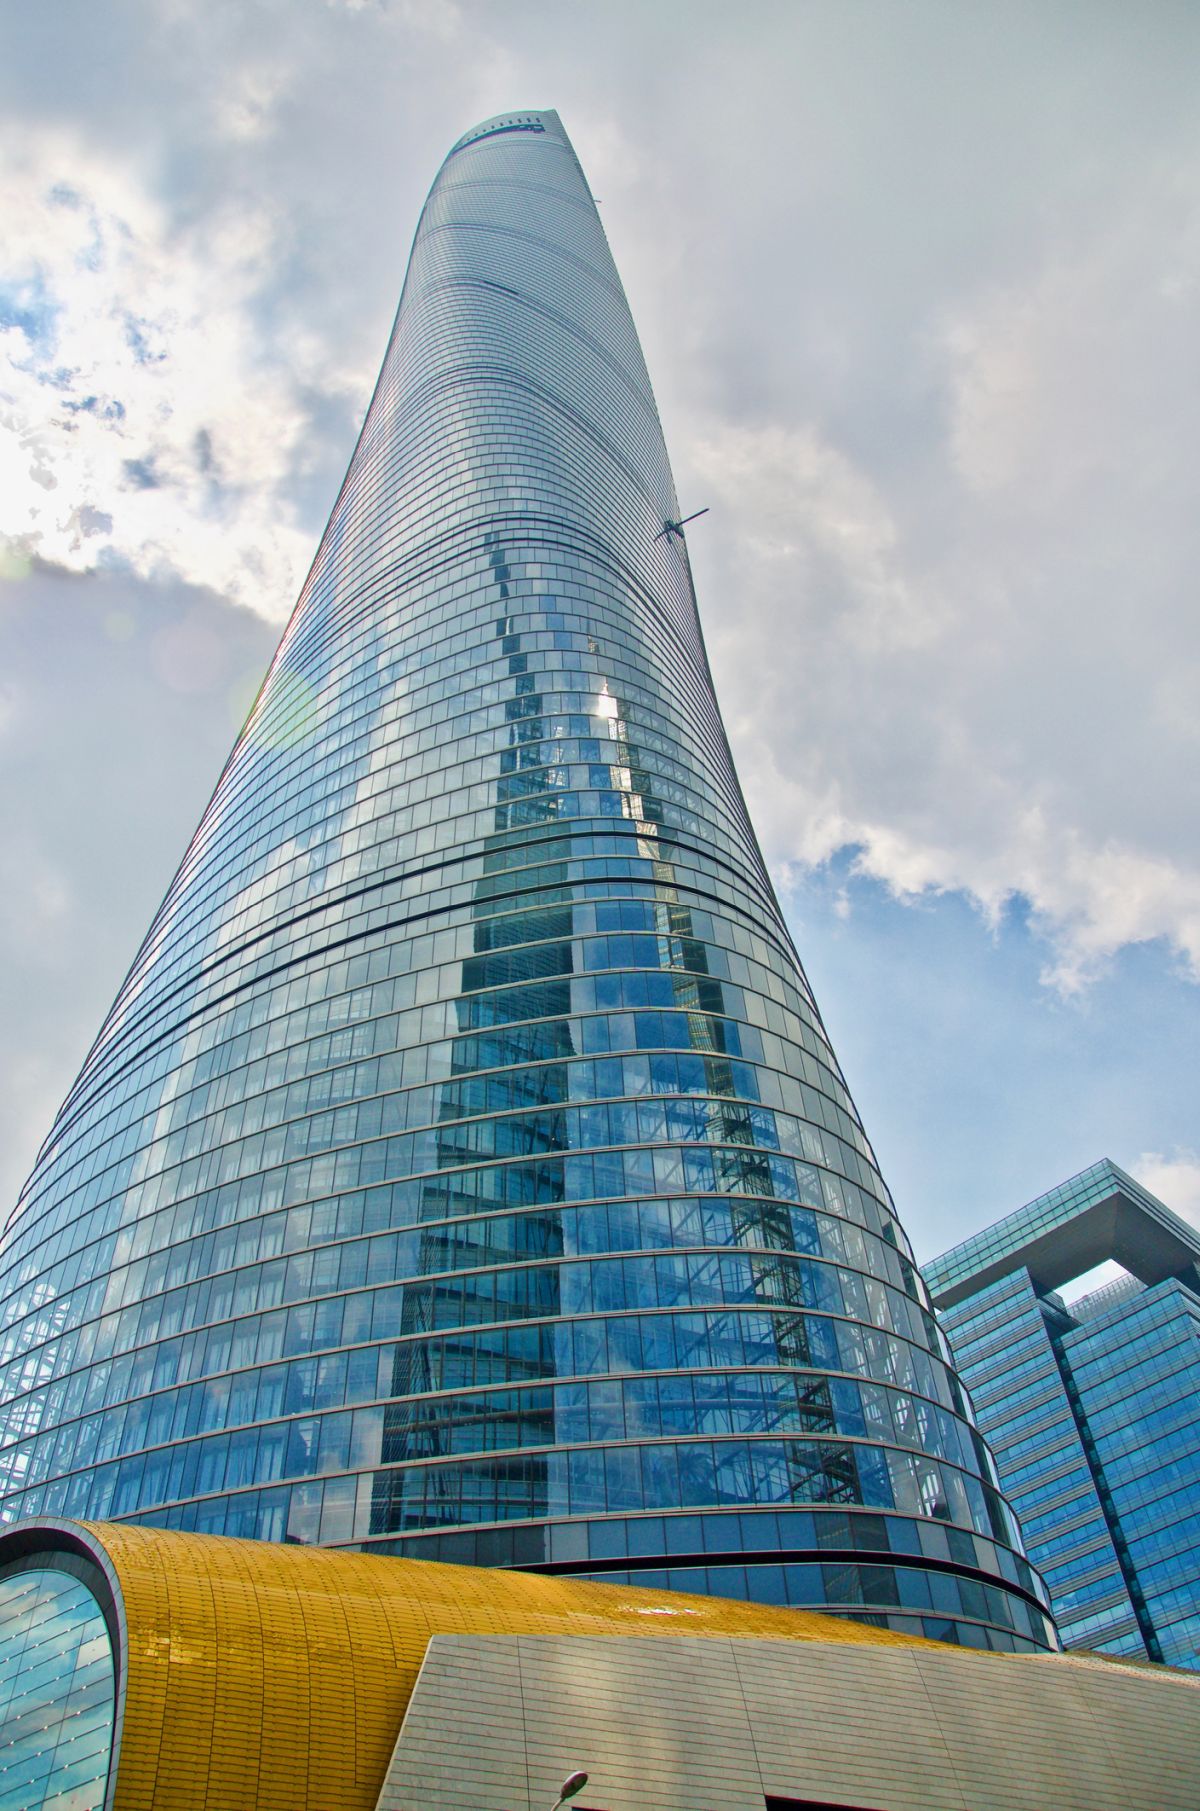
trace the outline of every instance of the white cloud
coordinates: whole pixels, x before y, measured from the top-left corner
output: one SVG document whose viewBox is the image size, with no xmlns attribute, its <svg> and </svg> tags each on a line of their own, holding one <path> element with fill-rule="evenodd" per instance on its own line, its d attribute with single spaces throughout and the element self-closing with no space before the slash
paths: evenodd
<svg viewBox="0 0 1200 1811">
<path fill-rule="evenodd" d="M 463 28 L 462 12 L 454 0 L 324 0 L 325 6 L 334 12 L 380 15 L 393 25 L 427 34 L 438 40 L 452 41 Z"/>
<path fill-rule="evenodd" d="M 1200 970 L 1200 819 L 1179 781 L 1195 764 L 1200 663 L 1192 598 L 1200 551 L 1190 476 L 1200 465 L 1200 421 L 1190 403 L 1200 245 L 1191 137 L 1113 153 L 1090 188 L 1071 144 L 1054 137 L 984 170 L 967 203 L 928 142 L 869 110 L 823 112 L 844 47 L 815 40 L 806 128 L 770 114 L 770 145 L 724 139 L 720 159 L 675 95 L 640 85 L 618 95 L 578 65 L 578 41 L 560 19 L 557 66 L 540 30 L 489 32 L 489 10 L 425 4 L 346 6 L 311 8 L 287 46 L 181 6 L 176 23 L 195 34 L 205 121 L 191 161 L 226 160 L 202 200 L 169 209 L 142 170 L 112 148 L 23 121 L 0 190 L 8 231 L 0 288 L 0 529 L 16 546 L 81 572 L 123 561 L 138 575 L 181 575 L 276 618 L 286 613 L 315 544 L 316 494 L 303 489 L 329 445 L 312 400 L 359 406 L 372 373 L 344 366 L 337 347 L 367 348 L 365 293 L 382 309 L 382 266 L 355 288 L 342 277 L 348 258 L 373 255 L 382 218 L 402 241 L 412 216 L 389 216 L 362 169 L 403 171 L 417 195 L 455 131 L 517 92 L 559 102 L 602 199 L 646 337 L 659 386 L 688 402 L 667 417 L 685 495 L 717 506 L 695 538 L 702 606 L 736 752 L 769 857 L 783 873 L 853 846 L 860 867 L 904 897 L 961 889 L 993 920 L 1019 896 L 1049 940 L 1047 979 L 1077 990 L 1122 946 L 1160 937 Z M 773 94 L 780 60 L 725 39 Z M 894 167 L 858 169 L 872 130 L 896 146 Z M 902 193 L 925 234 L 919 247 L 884 211 Z M 327 67 L 361 100 L 322 113 Z M 652 114 L 678 155 L 647 151 Z M 909 46 L 888 105 L 906 106 Z M 595 39 L 600 60 L 622 56 L 618 32 Z M 271 284 L 289 290 L 284 317 L 262 300 Z"/>
<path fill-rule="evenodd" d="M 305 386 L 335 396 L 360 393 L 363 374 L 343 371 L 331 349 L 310 334 L 292 333 L 284 344 L 272 343 L 254 305 L 264 278 L 286 253 L 286 227 L 268 206 L 231 205 L 182 230 L 119 161 L 99 161 L 67 137 L 27 133 L 0 180 L 0 209 L 7 223 L 0 284 L 5 325 L 0 332 L 0 532 L 18 549 L 80 573 L 120 563 L 142 577 L 178 577 L 215 590 L 274 619 L 288 612 L 313 550 L 312 530 L 299 521 L 292 490 L 308 464 Z"/>
<path fill-rule="evenodd" d="M 1150 161 L 1112 195 L 1106 215 L 1077 222 L 1069 237 L 1019 277 L 948 316 L 944 334 L 949 355 L 951 448 L 957 468 L 973 491 L 1010 497 L 1027 521 L 1051 520 L 1065 510 L 1072 518 L 1082 497 L 1107 490 L 1155 513 L 1187 484 L 1186 474 L 1173 465 L 1171 439 L 1182 426 L 1178 380 L 1194 363 L 1195 306 L 1200 287 L 1200 215 L 1192 176 L 1172 162 Z"/>
<path fill-rule="evenodd" d="M 285 87 L 285 73 L 279 65 L 256 64 L 239 70 L 231 70 L 213 97 L 216 124 L 221 133 L 235 140 L 252 141 L 263 137 L 273 128 L 276 105 Z"/>
<path fill-rule="evenodd" d="M 77 906 L 66 873 L 40 848 L 27 835 L 10 833 L 8 844 L 0 858 L 0 943 L 11 959 L 25 967 L 44 969 L 53 967 L 58 959 L 57 944 L 72 922 Z"/>
<path fill-rule="evenodd" d="M 1194 1225 L 1200 1228 L 1200 1156 L 1189 1150 L 1177 1150 L 1170 1157 L 1156 1152 L 1143 1153 L 1131 1167 L 1131 1173 L 1167 1206 Z"/>
<path fill-rule="evenodd" d="M 1200 217 L 1173 169 L 1152 165 L 1107 214 L 1078 225 L 1076 240 L 1033 258 L 999 289 L 985 286 L 957 305 L 952 322 L 932 309 L 923 328 L 927 380 L 944 403 L 904 468 L 878 480 L 819 423 L 742 425 L 705 416 L 692 420 L 689 482 L 718 507 L 699 554 L 706 625 L 735 750 L 770 860 L 784 873 L 853 846 L 859 868 L 904 897 L 960 889 L 994 922 L 1009 900 L 1024 899 L 1050 945 L 1044 979 L 1065 993 L 1083 988 L 1121 947 L 1161 938 L 1200 977 L 1200 863 L 1194 795 L 1200 655 L 1194 600 L 1200 538 L 1192 488 L 1200 460 L 1200 420 L 1179 383 L 1195 370 L 1194 303 L 1200 269 Z"/>
<path fill-rule="evenodd" d="M 46 862 L 25 876 L 51 905 L 60 865 L 68 912 L 42 947 L 63 965 L 60 1036 L 43 974 L 8 1009 L 10 1067 L 52 1047 L 62 1093 L 149 915 L 222 757 L 231 667 L 208 693 L 215 645 L 257 635 L 246 671 L 266 659 L 266 637 L 209 597 L 180 599 L 176 573 L 277 616 L 287 609 L 341 475 L 402 277 L 408 239 L 439 157 L 474 120 L 513 105 L 557 105 L 593 183 L 647 351 L 686 507 L 714 506 L 691 536 L 706 631 L 751 808 L 777 870 L 846 849 L 904 899 L 960 889 L 992 920 L 1023 892 L 1048 940 L 1047 977 L 1076 988 L 1125 943 L 1159 936 L 1196 962 L 1200 652 L 1196 642 L 1197 222 L 1196 9 L 1176 9 L 1170 33 L 1148 32 L 1140 9 L 1107 7 L 1083 40 L 1068 7 L 994 18 L 974 9 L 745 7 L 693 0 L 583 8 L 506 0 L 266 0 L 224 9 L 190 0 L 112 0 L 104 8 L 19 7 L 0 68 L 5 244 L 0 253 L 2 528 L 0 627 L 39 655 L 44 691 L 22 674 L 3 747 L 11 806 L 25 802 Z M 1167 1039 L 1079 1040 L 1056 1085 L 1038 1027 L 1087 1019 L 1025 996 L 1015 967 L 1002 1087 L 968 1111 L 913 1110 L 890 1072 L 871 1125 L 908 1156 L 917 1198 L 977 1199 L 980 1151 L 1013 1158 L 1043 1126 L 1047 1176 L 1066 1172 L 1063 1127 L 1119 1118 L 1126 1149 L 1192 1141 L 1174 1080 L 1187 1064 Z M 59 581 L 22 561 L 22 544 L 90 576 L 72 595 L 102 598 L 102 650 L 128 649 L 131 690 L 80 745 L 80 697 L 65 692 Z M 1175 997 L 1158 963 L 1125 967 L 1087 1006 L 1146 1000 L 1146 972 Z M 48 1094 L 6 1120 L 8 1160 L 49 1121 Z M 942 1048 L 947 1076 L 982 1063 L 974 1012 L 963 1043 Z M 935 1004 L 966 984 L 937 961 L 914 981 Z M 151 768 L 162 789 L 160 842 L 136 787 Z M 47 810 L 56 773 L 70 780 L 75 809 Z M 38 606 L 18 638 L 9 603 L 22 594 Z M 912 1077 L 928 1076 L 933 1041 L 912 1049 Z M 135 357 L 130 317 L 154 358 Z M 126 463 L 161 482 L 138 491 Z"/>
</svg>

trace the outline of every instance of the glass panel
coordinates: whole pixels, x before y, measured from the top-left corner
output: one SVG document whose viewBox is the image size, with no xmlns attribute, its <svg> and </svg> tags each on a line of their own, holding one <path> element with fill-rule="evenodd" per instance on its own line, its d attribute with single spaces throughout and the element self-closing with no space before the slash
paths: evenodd
<svg viewBox="0 0 1200 1811">
<path fill-rule="evenodd" d="M 113 1737 L 114 1669 L 110 1640 L 99 1604 L 84 1584 L 65 1572 L 37 1567 L 0 1577 L 0 1811 L 99 1811 L 104 1799 Z"/>
</svg>

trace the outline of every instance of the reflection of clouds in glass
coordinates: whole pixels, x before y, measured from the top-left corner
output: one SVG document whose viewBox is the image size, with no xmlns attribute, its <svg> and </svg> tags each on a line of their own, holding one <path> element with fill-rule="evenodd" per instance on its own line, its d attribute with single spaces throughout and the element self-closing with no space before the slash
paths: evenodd
<svg viewBox="0 0 1200 1811">
<path fill-rule="evenodd" d="M 114 1712 L 114 1668 L 110 1641 L 97 1600 L 79 1580 L 52 1568 L 35 1568 L 0 1579 L 0 1723 L 5 1735 L 0 1761 L 0 1801 L 7 1806 L 56 1805 L 67 1811 L 87 1811 L 103 1798 L 112 1744 Z"/>
<path fill-rule="evenodd" d="M 276 751 L 296 749 L 314 734 L 320 719 L 318 694 L 311 681 L 301 674 L 285 672 L 270 691 L 269 700 L 270 708 L 260 710 L 249 727 L 250 740 L 259 748 Z"/>
<path fill-rule="evenodd" d="M 652 840 L 658 836 L 657 823 L 647 814 L 645 798 L 635 781 L 632 761 L 635 757 L 629 739 L 629 726 L 621 714 L 621 703 L 611 692 L 605 679 L 596 698 L 596 715 L 605 722 L 609 741 L 615 745 L 611 751 L 615 760 L 607 769 L 607 787 L 620 796 L 622 815 L 639 824 L 640 854 L 653 857 L 656 852 Z M 591 649 L 596 652 L 596 644 L 593 640 Z"/>
</svg>

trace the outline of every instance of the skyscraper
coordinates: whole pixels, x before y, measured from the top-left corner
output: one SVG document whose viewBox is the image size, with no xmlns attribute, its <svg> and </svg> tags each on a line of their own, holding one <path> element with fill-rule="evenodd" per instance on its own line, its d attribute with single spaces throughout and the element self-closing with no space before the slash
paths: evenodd
<svg viewBox="0 0 1200 1811">
<path fill-rule="evenodd" d="M 634 326 L 585 179 L 554 113 L 490 119 L 453 146 L 423 210 L 391 342 L 349 472 L 266 682 L 176 877 L 8 1223 L 2 1248 L 4 1513 L 54 1513 L 636 1579 L 874 1615 L 902 1629 L 1006 1647 L 1050 1640 L 1040 1601 L 778 907 L 741 798 L 711 686 L 668 460 Z"/>
<path fill-rule="evenodd" d="M 1117 1166 L 1104 1159 L 925 1266 L 925 1273 L 1011 1502 L 1017 1507 L 1031 1554 L 1051 1590 L 1053 1608 L 1065 1644 L 1200 1670 L 1200 1236 Z M 1108 1260 L 1116 1260 L 1127 1274 L 1068 1304 L 1056 1292 Z"/>
</svg>

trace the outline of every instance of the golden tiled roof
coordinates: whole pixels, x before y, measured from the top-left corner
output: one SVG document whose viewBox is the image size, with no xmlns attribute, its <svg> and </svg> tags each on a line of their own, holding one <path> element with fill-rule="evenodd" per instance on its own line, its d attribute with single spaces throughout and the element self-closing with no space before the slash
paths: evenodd
<svg viewBox="0 0 1200 1811">
<path fill-rule="evenodd" d="M 622 1635 L 760 1638 L 905 1646 L 933 1645 L 842 1618 L 752 1603 L 580 1580 L 188 1534 L 122 1524 L 76 1524 L 106 1555 L 120 1585 L 128 1634 L 116 1811 L 372 1811 L 430 1637 L 436 1634 Z"/>
</svg>

